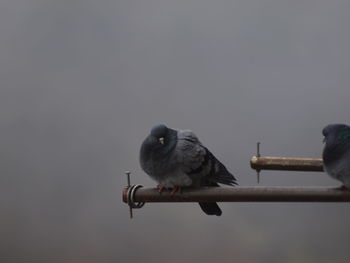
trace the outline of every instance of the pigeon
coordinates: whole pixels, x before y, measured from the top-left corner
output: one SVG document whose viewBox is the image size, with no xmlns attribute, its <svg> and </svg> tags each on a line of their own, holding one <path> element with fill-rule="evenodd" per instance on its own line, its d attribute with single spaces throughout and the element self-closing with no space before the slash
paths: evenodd
<svg viewBox="0 0 350 263">
<path fill-rule="evenodd" d="M 325 127 L 322 131 L 324 136 L 324 140 L 325 144 L 323 152 L 323 159 L 325 171 L 333 178 L 339 180 L 344 184 L 339 189 L 346 189 L 350 190 L 350 127 L 344 124 L 330 124 Z"/>
<path fill-rule="evenodd" d="M 150 134 L 146 137 L 141 146 L 140 153 L 140 164 L 142 169 L 153 179 L 159 183 L 158 188 L 160 192 L 165 188 L 169 188 L 173 189 L 172 193 L 174 193 L 183 187 L 188 187 L 197 188 L 205 186 L 219 186 L 218 183 L 233 186 L 237 184 L 236 179 L 226 168 L 199 140 L 195 134 L 190 130 L 182 130 L 172 129 L 163 124 L 159 124 L 152 128 Z M 208 215 L 214 215 L 219 216 L 223 213 L 216 203 L 206 203 L 200 202 L 199 204 L 202 210 Z"/>
</svg>

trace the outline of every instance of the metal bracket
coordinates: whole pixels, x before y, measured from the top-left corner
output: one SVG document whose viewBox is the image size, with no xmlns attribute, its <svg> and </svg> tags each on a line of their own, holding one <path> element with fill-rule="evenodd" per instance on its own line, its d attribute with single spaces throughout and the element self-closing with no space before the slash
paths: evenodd
<svg viewBox="0 0 350 263">
<path fill-rule="evenodd" d="M 258 159 L 261 155 L 260 154 L 260 142 L 257 142 L 257 152 L 256 156 Z M 260 172 L 261 170 L 257 168 L 256 170 L 257 174 L 257 182 L 259 185 L 260 181 Z"/>
<path fill-rule="evenodd" d="M 145 203 L 143 202 L 137 202 L 137 204 L 134 200 L 134 196 L 136 192 L 136 190 L 144 186 L 138 184 L 136 185 L 132 185 L 131 187 L 130 180 L 130 174 L 132 174 L 128 171 L 124 172 L 127 176 L 127 186 L 126 191 L 127 203 L 129 206 L 129 210 L 130 218 L 133 218 L 133 209 L 138 208 L 136 209 L 141 208 L 143 207 Z"/>
</svg>

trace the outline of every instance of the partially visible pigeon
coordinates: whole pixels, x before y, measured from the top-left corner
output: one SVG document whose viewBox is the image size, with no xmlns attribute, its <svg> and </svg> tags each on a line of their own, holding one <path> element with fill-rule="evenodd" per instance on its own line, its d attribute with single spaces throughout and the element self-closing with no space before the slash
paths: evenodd
<svg viewBox="0 0 350 263">
<path fill-rule="evenodd" d="M 219 183 L 233 186 L 237 184 L 235 178 L 215 157 L 198 139 L 196 135 L 191 130 L 177 130 L 169 128 L 162 124 L 153 127 L 150 134 L 146 138 L 142 144 L 140 151 L 140 163 L 142 168 L 148 175 L 159 183 L 160 191 L 164 188 L 173 188 L 173 192 L 182 187 L 218 186 Z M 198 203 L 205 213 L 209 215 L 215 215 L 220 216 L 222 212 L 217 203 Z"/>
<path fill-rule="evenodd" d="M 324 137 L 325 146 L 323 152 L 323 159 L 325 171 L 332 177 L 342 182 L 343 184 L 342 189 L 346 188 L 350 189 L 350 127 L 344 124 L 330 124 L 324 128 L 322 132 Z"/>
</svg>

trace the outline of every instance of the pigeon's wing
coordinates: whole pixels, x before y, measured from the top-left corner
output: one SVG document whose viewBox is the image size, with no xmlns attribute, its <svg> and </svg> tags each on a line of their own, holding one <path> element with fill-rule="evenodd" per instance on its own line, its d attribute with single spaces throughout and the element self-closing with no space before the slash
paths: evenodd
<svg viewBox="0 0 350 263">
<path fill-rule="evenodd" d="M 178 133 L 178 141 L 176 149 L 179 153 L 178 155 L 179 159 L 179 163 L 181 163 L 183 171 L 193 178 L 200 178 L 202 179 L 200 183 L 203 186 L 213 186 L 219 183 L 230 185 L 236 185 L 236 180 L 232 174 L 228 172 L 224 165 L 216 159 L 214 155 L 204 146 L 200 142 L 197 137 L 192 131 L 187 130 L 181 131 L 181 129 Z"/>
<path fill-rule="evenodd" d="M 236 184 L 235 178 L 226 169 L 223 164 L 221 164 L 207 148 L 203 146 L 194 133 L 188 130 L 180 131 L 177 133 L 177 144 L 175 149 L 177 158 L 183 172 L 184 172 L 191 177 L 195 186 L 218 186 L 218 183 L 232 185 Z M 215 202 L 207 203 L 200 202 L 199 204 L 202 210 L 208 215 L 213 215 L 220 216 L 222 212 L 219 206 Z"/>
<path fill-rule="evenodd" d="M 176 149 L 175 148 L 178 163 L 181 165 L 182 171 L 188 174 L 200 173 L 204 169 L 205 169 L 208 163 L 208 158 L 205 147 L 201 144 L 197 137 L 192 131 L 188 130 L 179 130 L 177 138 L 178 139 Z"/>
</svg>

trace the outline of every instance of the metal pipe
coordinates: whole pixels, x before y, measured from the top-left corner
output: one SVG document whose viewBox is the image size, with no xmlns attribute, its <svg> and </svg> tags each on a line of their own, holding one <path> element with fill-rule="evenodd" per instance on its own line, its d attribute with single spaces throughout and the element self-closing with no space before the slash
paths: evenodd
<svg viewBox="0 0 350 263">
<path fill-rule="evenodd" d="M 171 194 L 170 191 L 165 191 L 160 194 L 156 188 L 144 188 L 140 187 L 134 192 L 133 199 L 134 202 L 350 202 L 350 191 L 337 188 L 315 187 L 236 187 L 232 188 L 222 187 L 205 187 L 197 189 L 185 189 L 180 193 Z M 123 192 L 123 201 L 127 203 L 128 201 L 128 188 L 125 188 Z"/>
<path fill-rule="evenodd" d="M 261 156 L 253 156 L 250 161 L 251 168 L 258 171 L 263 170 L 277 170 L 300 171 L 323 171 L 323 160 L 320 158 L 310 158 L 288 157 L 283 157 Z"/>
</svg>

